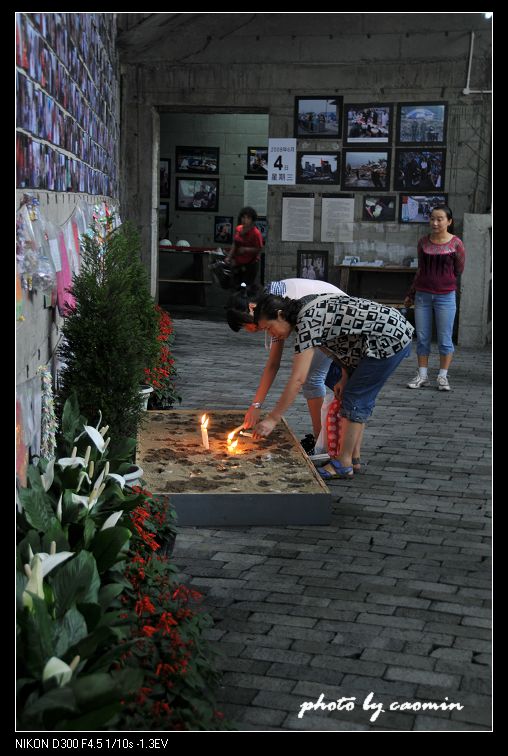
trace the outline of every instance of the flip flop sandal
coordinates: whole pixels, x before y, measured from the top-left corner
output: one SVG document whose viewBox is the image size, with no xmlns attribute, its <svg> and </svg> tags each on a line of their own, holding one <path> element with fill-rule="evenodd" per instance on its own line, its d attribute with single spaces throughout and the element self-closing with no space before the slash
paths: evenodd
<svg viewBox="0 0 508 756">
<path fill-rule="evenodd" d="M 320 475 L 324 480 L 339 479 L 351 479 L 354 477 L 353 466 L 344 466 L 337 460 L 333 459 L 328 463 L 317 470 Z"/>
<path fill-rule="evenodd" d="M 361 464 L 361 460 L 358 456 L 357 458 L 352 458 L 352 460 L 353 470 L 355 474 L 361 473 L 362 469 Z"/>
</svg>

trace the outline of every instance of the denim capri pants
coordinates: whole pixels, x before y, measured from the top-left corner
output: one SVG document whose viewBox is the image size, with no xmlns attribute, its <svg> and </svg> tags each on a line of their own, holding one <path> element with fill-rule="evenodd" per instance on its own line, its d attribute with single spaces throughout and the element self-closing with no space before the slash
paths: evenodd
<svg viewBox="0 0 508 756">
<path fill-rule="evenodd" d="M 428 292 L 416 291 L 415 296 L 415 321 L 417 340 L 416 352 L 418 356 L 429 356 L 431 349 L 432 323 L 433 312 L 435 319 L 439 354 L 443 356 L 454 353 L 454 346 L 452 340 L 452 335 L 456 309 L 456 292 L 454 291 L 444 294 L 433 294 Z"/>
<path fill-rule="evenodd" d="M 306 400 L 325 396 L 326 392 L 325 382 L 332 360 L 322 351 L 318 348 L 314 348 L 314 353 L 306 380 L 302 388 L 302 392 Z"/>
<path fill-rule="evenodd" d="M 410 356 L 412 344 L 408 344 L 404 349 L 389 358 L 379 359 L 371 357 L 366 357 L 362 359 L 347 382 L 343 394 L 340 415 L 353 422 L 364 423 L 369 419 L 372 414 L 377 396 L 379 392 L 389 377 L 395 370 L 402 360 Z"/>
</svg>

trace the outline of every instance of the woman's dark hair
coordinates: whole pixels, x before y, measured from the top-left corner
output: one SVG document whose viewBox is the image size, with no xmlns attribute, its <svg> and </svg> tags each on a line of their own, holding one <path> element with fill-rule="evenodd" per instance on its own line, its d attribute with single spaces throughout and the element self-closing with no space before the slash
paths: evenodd
<svg viewBox="0 0 508 756">
<path fill-rule="evenodd" d="M 244 214 L 252 218 L 253 223 L 255 223 L 258 217 L 256 210 L 250 206 L 246 206 L 240 210 L 238 217 L 237 225 L 241 224 L 241 219 Z"/>
<path fill-rule="evenodd" d="M 254 323 L 257 325 L 262 317 L 271 320 L 277 319 L 280 310 L 284 318 L 290 325 L 294 326 L 297 321 L 297 315 L 302 306 L 299 299 L 291 299 L 287 297 L 281 297 L 276 295 L 264 294 L 258 301 L 254 310 Z"/>
<path fill-rule="evenodd" d="M 452 221 L 450 226 L 448 228 L 449 231 L 452 232 L 454 227 L 454 222 L 453 215 L 451 209 L 447 205 L 443 204 L 438 204 L 433 207 L 431 213 L 435 210 L 439 210 L 444 212 L 448 219 Z"/>
<path fill-rule="evenodd" d="M 255 323 L 249 308 L 249 303 L 257 301 L 262 295 L 265 290 L 255 284 L 248 287 L 244 286 L 238 291 L 231 295 L 228 301 L 226 316 L 228 324 L 233 331 L 237 332 L 246 325 Z"/>
</svg>

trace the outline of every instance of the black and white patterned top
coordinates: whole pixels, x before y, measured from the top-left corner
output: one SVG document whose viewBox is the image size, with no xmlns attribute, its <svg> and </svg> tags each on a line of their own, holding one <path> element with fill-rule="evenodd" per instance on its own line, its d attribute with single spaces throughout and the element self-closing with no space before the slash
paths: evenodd
<svg viewBox="0 0 508 756">
<path fill-rule="evenodd" d="M 309 347 L 318 347 L 347 368 L 355 369 L 363 357 L 382 359 L 389 358 L 406 347 L 411 342 L 414 331 L 413 327 L 397 309 L 368 300 L 349 296 L 322 295 L 305 302 L 299 312 L 295 330 L 295 352 L 299 353 Z"/>
</svg>

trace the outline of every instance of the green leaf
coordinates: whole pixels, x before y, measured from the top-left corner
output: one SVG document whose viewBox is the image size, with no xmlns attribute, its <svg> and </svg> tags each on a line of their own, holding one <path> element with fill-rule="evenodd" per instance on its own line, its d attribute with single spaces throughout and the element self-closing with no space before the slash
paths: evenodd
<svg viewBox="0 0 508 756">
<path fill-rule="evenodd" d="M 124 586 L 120 584 L 116 583 L 113 583 L 102 586 L 99 592 L 99 603 L 103 609 L 107 609 L 112 603 L 124 590 Z"/>
<path fill-rule="evenodd" d="M 91 553 L 83 550 L 77 554 L 74 558 L 60 566 L 53 577 L 53 572 L 50 577 L 55 598 L 57 615 L 62 617 L 73 604 L 78 602 L 89 603 L 97 603 L 100 580 L 95 560 Z"/>
<path fill-rule="evenodd" d="M 110 628 L 101 626 L 96 628 L 93 632 L 88 635 L 82 640 L 77 643 L 71 650 L 75 654 L 79 654 L 82 659 L 89 659 L 95 654 L 98 647 L 112 644 L 110 643 L 116 642 L 116 637 Z"/>
<path fill-rule="evenodd" d="M 72 682 L 73 691 L 80 709 L 85 710 L 95 709 L 101 707 L 119 700 L 123 693 L 110 674 L 101 672 L 98 672 L 81 676 Z"/>
<path fill-rule="evenodd" d="M 87 633 L 92 632 L 99 622 L 102 615 L 102 611 L 100 605 L 96 603 L 78 603 L 77 608 L 86 620 Z"/>
<path fill-rule="evenodd" d="M 48 529 L 45 532 L 42 538 L 42 551 L 50 554 L 50 547 L 53 540 L 56 544 L 56 551 L 58 552 L 70 550 L 69 545 L 58 518 L 55 517 Z"/>
<path fill-rule="evenodd" d="M 79 419 L 80 415 L 78 401 L 76 393 L 72 392 L 65 403 L 62 416 L 61 428 L 63 437 L 71 447 L 74 445 L 74 439 L 83 429 L 79 429 Z"/>
<path fill-rule="evenodd" d="M 17 655 L 23 666 L 36 678 L 41 679 L 43 669 L 49 658 L 54 655 L 53 632 L 53 623 L 44 600 L 32 594 L 32 607 L 29 611 L 26 607 L 23 613 L 18 613 L 18 623 L 21 630 L 17 645 Z"/>
<path fill-rule="evenodd" d="M 27 477 L 31 488 L 39 491 L 44 492 L 44 487 L 42 483 L 41 475 L 38 469 L 34 464 L 29 464 L 27 470 Z"/>
<path fill-rule="evenodd" d="M 42 489 L 27 488 L 19 490 L 19 494 L 27 521 L 38 531 L 45 532 L 50 528 L 55 520 L 58 522 L 51 505 L 51 501 Z"/>
<path fill-rule="evenodd" d="M 52 727 L 64 713 L 69 714 L 77 711 L 75 699 L 72 691 L 68 685 L 61 688 L 55 688 L 45 693 L 35 701 L 28 703 L 22 713 L 22 718 L 25 724 L 31 723 L 35 724 L 43 719 L 45 725 L 52 729 Z"/>
<path fill-rule="evenodd" d="M 137 442 L 135 438 L 122 438 L 111 443 L 108 457 L 110 461 L 112 471 L 116 473 L 115 465 L 114 463 L 121 460 L 131 460 L 135 451 Z M 128 465 L 132 464 L 130 461 Z"/>
<path fill-rule="evenodd" d="M 97 527 L 92 517 L 87 517 L 84 522 L 83 537 L 84 545 L 87 550 L 90 550 L 90 545 L 96 533 Z"/>
<path fill-rule="evenodd" d="M 62 620 L 55 623 L 55 657 L 63 658 L 68 649 L 73 646 L 88 635 L 88 630 L 86 621 L 82 613 L 73 607 L 66 612 Z"/>
<path fill-rule="evenodd" d="M 124 555 L 120 553 L 123 545 L 127 542 L 132 533 L 126 527 L 116 526 L 102 531 L 98 531 L 91 545 L 91 550 L 95 557 L 100 574 L 107 570 L 118 560 L 124 558 Z"/>
<path fill-rule="evenodd" d="M 121 705 L 118 701 L 105 706 L 102 706 L 98 709 L 87 713 L 82 716 L 71 720 L 67 719 L 59 722 L 59 730 L 70 731 L 83 731 L 83 732 L 100 730 L 110 724 L 110 720 L 121 711 Z"/>
</svg>

